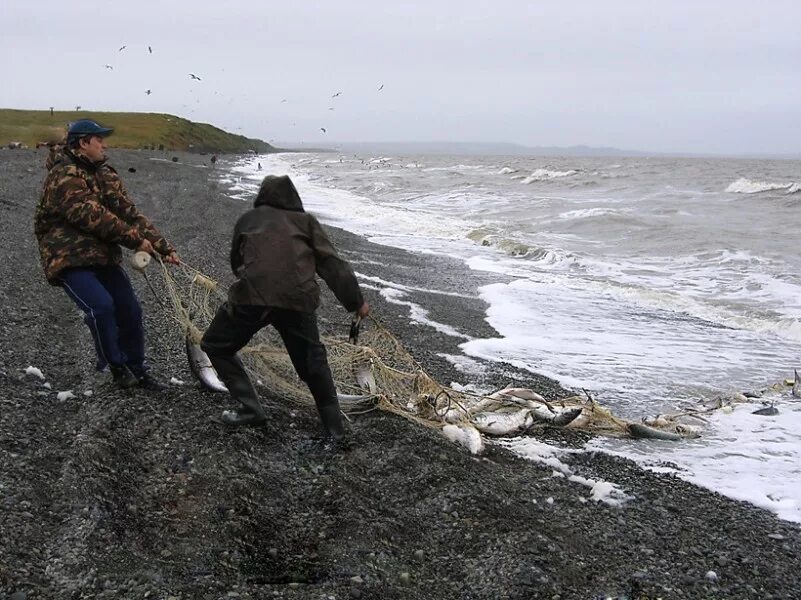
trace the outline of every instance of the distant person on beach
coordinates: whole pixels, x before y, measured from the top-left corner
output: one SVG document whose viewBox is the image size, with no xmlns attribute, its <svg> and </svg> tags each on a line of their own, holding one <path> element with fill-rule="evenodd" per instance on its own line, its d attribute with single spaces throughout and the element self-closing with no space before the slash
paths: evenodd
<svg viewBox="0 0 801 600">
<path fill-rule="evenodd" d="M 64 148 L 48 157 L 49 170 L 35 215 L 34 225 L 45 276 L 50 284 L 61 287 L 85 314 L 84 320 L 91 332 L 97 355 L 97 369 L 102 371 L 109 366 L 114 382 L 123 389 L 138 386 L 153 390 L 164 389 L 164 385 L 152 376 L 145 362 L 142 311 L 129 279 L 121 266 L 122 254 L 121 245 L 133 250 L 160 254 L 167 263 L 180 264 L 175 249 L 137 208 L 129 198 L 116 171 L 106 164 L 105 138 L 114 131 L 90 120 L 79 120 L 69 125 Z"/>
<path fill-rule="evenodd" d="M 217 157 L 216 155 L 212 155 L 211 159 L 210 159 L 212 166 L 213 167 L 214 167 L 217 161 Z"/>
<path fill-rule="evenodd" d="M 319 304 L 320 292 L 315 273 L 323 279 L 346 309 L 366 318 L 370 306 L 363 298 L 359 284 L 349 264 L 339 256 L 317 219 L 305 212 L 298 192 L 288 176 L 266 176 L 262 182 L 252 209 L 241 216 L 235 226 L 230 254 L 231 267 L 238 279 L 229 290 L 228 301 L 217 312 L 202 340 L 201 345 L 231 395 L 243 405 L 237 411 L 223 411 L 222 422 L 232 425 L 257 425 L 266 422 L 266 415 L 254 387 L 236 354 L 262 328 L 272 324 L 281 336 L 296 372 L 308 386 L 327 434 L 335 440 L 343 440 L 345 432 L 335 386 L 327 358 L 326 348 L 320 339 L 315 311 Z"/>
</svg>

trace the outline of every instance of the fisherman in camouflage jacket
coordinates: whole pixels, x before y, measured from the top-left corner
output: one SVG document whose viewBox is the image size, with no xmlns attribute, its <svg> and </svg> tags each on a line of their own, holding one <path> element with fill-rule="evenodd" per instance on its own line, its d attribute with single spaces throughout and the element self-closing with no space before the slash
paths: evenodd
<svg viewBox="0 0 801 600">
<path fill-rule="evenodd" d="M 85 314 L 85 321 L 92 334 L 98 359 L 96 368 L 103 371 L 108 364 L 117 385 L 126 388 L 138 386 L 156 390 L 164 388 L 149 372 L 144 357 L 144 332 L 141 307 L 122 265 L 121 245 L 133 250 L 162 255 L 165 263 L 180 264 L 175 249 L 130 200 L 116 171 L 105 163 L 105 139 L 113 131 L 89 120 L 79 120 L 69 126 L 65 148 L 61 153 L 48 157 L 48 173 L 35 216 L 35 230 L 45 276 L 50 284 L 61 287 Z"/>
</svg>

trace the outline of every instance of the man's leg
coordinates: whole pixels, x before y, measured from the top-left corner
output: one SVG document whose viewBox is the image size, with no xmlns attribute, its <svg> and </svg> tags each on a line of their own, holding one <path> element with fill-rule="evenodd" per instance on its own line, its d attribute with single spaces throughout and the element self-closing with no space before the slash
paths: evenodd
<svg viewBox="0 0 801 600">
<path fill-rule="evenodd" d="M 132 378 L 126 367 L 127 357 L 120 347 L 118 341 L 119 334 L 115 312 L 114 300 L 98 278 L 94 269 L 86 268 L 74 268 L 63 271 L 60 277 L 60 283 L 67 294 L 85 314 L 85 321 L 92 334 L 98 358 L 98 364 L 110 364 L 116 380 L 126 388 L 136 383 L 135 379 L 131 382 Z"/>
<path fill-rule="evenodd" d="M 322 422 L 328 434 L 335 439 L 344 438 L 345 432 L 334 382 L 328 362 L 326 349 L 320 339 L 316 315 L 281 309 L 275 309 L 269 316 L 270 323 L 277 329 L 282 338 L 297 374 L 308 386 L 313 397 Z"/>
<path fill-rule="evenodd" d="M 263 324 L 261 319 L 265 312 L 265 307 L 239 306 L 225 303 L 217 311 L 201 342 L 201 348 L 209 357 L 218 375 L 229 391 L 231 396 L 243 404 L 246 412 L 253 414 L 257 420 L 263 420 L 266 416 L 256 391 L 236 353 L 247 344 Z"/>
<path fill-rule="evenodd" d="M 128 276 L 121 266 L 112 266 L 98 269 L 98 277 L 112 298 L 115 309 L 115 314 L 118 330 L 118 344 L 126 359 L 126 364 L 138 379 L 146 373 L 144 331 L 141 307 Z"/>
</svg>

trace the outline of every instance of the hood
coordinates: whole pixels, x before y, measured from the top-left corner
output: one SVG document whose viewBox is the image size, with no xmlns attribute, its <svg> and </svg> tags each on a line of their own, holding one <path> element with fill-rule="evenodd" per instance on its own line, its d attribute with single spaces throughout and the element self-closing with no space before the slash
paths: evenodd
<svg viewBox="0 0 801 600">
<path fill-rule="evenodd" d="M 254 207 L 265 206 L 270 206 L 275 208 L 300 212 L 304 212 L 304 210 L 301 199 L 294 185 L 288 175 L 278 176 L 269 175 L 265 177 L 261 184 L 259 191 L 254 202 Z"/>
<path fill-rule="evenodd" d="M 99 167 L 106 163 L 106 159 L 95 163 L 90 161 L 80 153 L 74 151 L 67 147 L 56 147 L 52 148 L 46 160 L 46 167 L 48 171 L 59 165 L 72 163 L 91 172 L 95 172 Z"/>
<path fill-rule="evenodd" d="M 50 170 L 54 167 L 64 162 L 68 162 L 69 160 L 65 153 L 66 146 L 61 144 L 57 144 L 50 147 L 45 163 L 46 170 Z"/>
</svg>

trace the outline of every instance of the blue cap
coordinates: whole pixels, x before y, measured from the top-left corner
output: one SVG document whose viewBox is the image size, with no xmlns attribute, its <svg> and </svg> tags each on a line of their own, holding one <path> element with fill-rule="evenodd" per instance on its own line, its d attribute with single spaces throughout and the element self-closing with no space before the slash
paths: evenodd
<svg viewBox="0 0 801 600">
<path fill-rule="evenodd" d="M 71 142 L 82 137 L 90 135 L 105 137 L 109 135 L 113 132 L 113 128 L 107 128 L 103 127 L 94 121 L 87 119 L 83 119 L 71 123 L 68 129 L 67 134 L 68 142 Z"/>
</svg>

